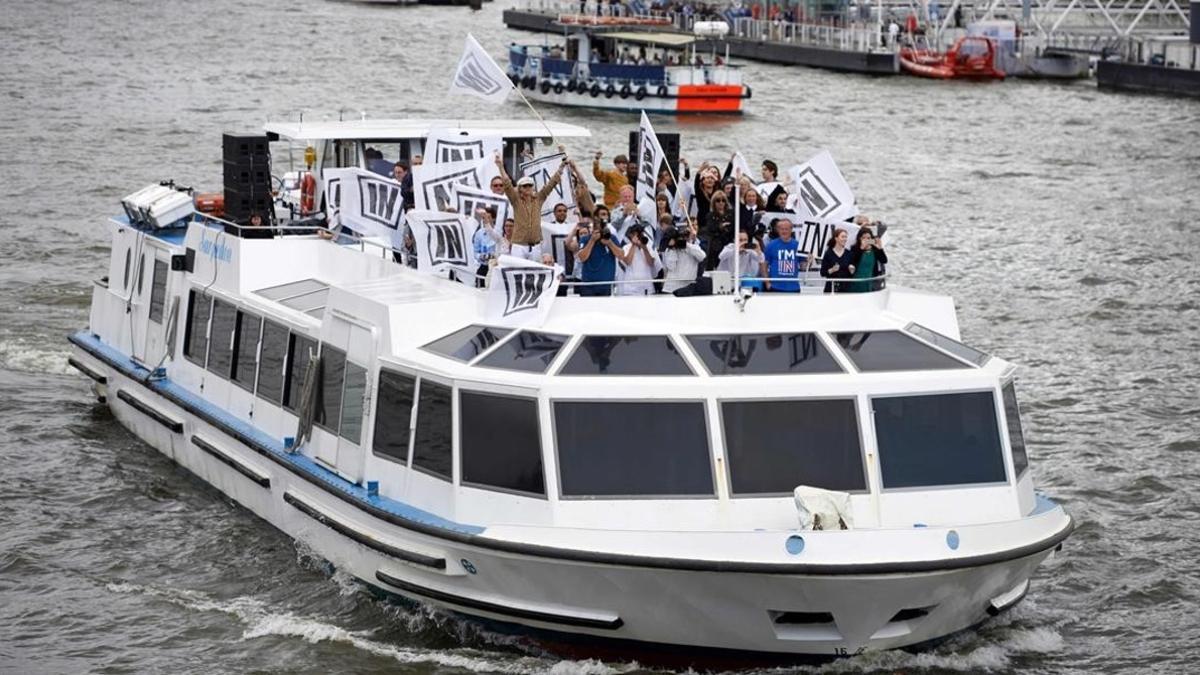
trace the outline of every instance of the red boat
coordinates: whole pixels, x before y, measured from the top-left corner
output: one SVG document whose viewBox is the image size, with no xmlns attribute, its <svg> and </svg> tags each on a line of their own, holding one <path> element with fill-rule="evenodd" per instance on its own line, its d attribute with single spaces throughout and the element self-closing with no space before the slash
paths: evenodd
<svg viewBox="0 0 1200 675">
<path fill-rule="evenodd" d="M 996 50 L 994 41 L 985 37 L 972 36 L 958 39 L 950 50 L 944 53 L 931 50 L 907 46 L 900 49 L 900 65 L 905 71 L 918 76 L 939 79 L 1003 79 L 1006 73 L 995 66 Z"/>
</svg>

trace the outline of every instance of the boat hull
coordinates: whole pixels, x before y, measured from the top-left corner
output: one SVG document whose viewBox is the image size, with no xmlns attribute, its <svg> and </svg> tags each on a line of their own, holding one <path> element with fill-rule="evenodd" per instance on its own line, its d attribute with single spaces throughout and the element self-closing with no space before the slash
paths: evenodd
<svg viewBox="0 0 1200 675">
<path fill-rule="evenodd" d="M 153 380 L 93 336 L 73 335 L 72 364 L 104 388 L 104 399 L 118 421 L 136 436 L 294 539 L 302 541 L 337 567 L 381 590 L 481 620 L 519 627 L 557 651 L 629 658 L 629 644 L 680 657 L 683 663 L 706 664 L 704 654 L 756 654 L 769 659 L 833 657 L 923 644 L 971 627 L 1019 601 L 1035 568 L 1070 531 L 1069 518 L 1061 536 L 981 564 L 888 573 L 794 573 L 680 565 L 668 560 L 624 561 L 579 555 L 567 557 L 529 545 L 502 546 L 479 529 L 472 531 L 431 523 L 429 515 L 386 512 L 358 489 L 309 459 L 267 447 L 246 424 L 164 380 Z"/>
<path fill-rule="evenodd" d="M 564 86 L 547 88 L 538 86 L 522 91 L 529 100 L 567 107 L 599 109 L 627 112 L 641 112 L 667 114 L 742 114 L 745 101 L 750 95 L 749 88 L 739 85 L 680 85 L 646 90 L 640 99 L 636 90 L 629 90 L 625 96 L 621 96 L 621 89 L 614 87 L 611 92 L 605 87 L 587 88 L 581 91 L 568 91 Z"/>
</svg>

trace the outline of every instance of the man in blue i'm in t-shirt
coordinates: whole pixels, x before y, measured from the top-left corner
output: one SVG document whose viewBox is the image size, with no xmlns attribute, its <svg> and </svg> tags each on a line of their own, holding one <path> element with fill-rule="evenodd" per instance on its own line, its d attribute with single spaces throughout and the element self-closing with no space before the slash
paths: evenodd
<svg viewBox="0 0 1200 675">
<path fill-rule="evenodd" d="M 777 219 L 770 224 L 778 234 L 777 238 L 768 242 L 765 248 L 765 255 L 768 267 L 768 277 L 773 280 L 766 282 L 766 290 L 777 292 L 800 292 L 800 284 L 797 279 L 807 260 L 807 255 L 799 250 L 799 242 L 793 236 L 793 224 L 785 219 Z"/>
</svg>

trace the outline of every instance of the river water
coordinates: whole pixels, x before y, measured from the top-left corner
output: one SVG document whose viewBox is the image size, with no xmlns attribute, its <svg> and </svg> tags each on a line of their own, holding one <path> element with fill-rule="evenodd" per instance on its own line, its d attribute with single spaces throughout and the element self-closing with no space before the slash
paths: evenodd
<svg viewBox="0 0 1200 675">
<path fill-rule="evenodd" d="M 220 132 L 255 130 L 266 117 L 364 110 L 371 116 L 526 117 L 516 101 L 497 109 L 443 93 L 467 29 L 497 56 L 511 39 L 539 39 L 501 27 L 502 0 L 475 14 L 464 8 L 389 8 L 306 0 L 46 2 L 0 6 L 5 53 L 0 60 L 0 420 L 0 673 L 630 672 L 632 665 L 557 660 L 436 614 L 377 602 L 352 580 L 326 573 L 318 559 L 126 433 L 90 395 L 87 381 L 66 368 L 66 334 L 87 324 L 92 280 L 103 274 L 109 252 L 104 219 L 118 211 L 119 197 L 162 177 L 220 190 Z M 753 164 L 768 156 L 784 167 L 826 147 L 834 153 L 866 211 L 890 222 L 891 270 L 905 283 L 956 297 L 965 341 L 1018 363 L 1026 430 L 1038 488 L 1064 503 L 1081 525 L 1060 556 L 1041 567 L 1028 597 L 1014 612 L 927 653 L 873 655 L 840 662 L 831 669 L 855 672 L 1193 672 L 1200 653 L 1200 497 L 1200 267 L 1200 102 L 1099 93 L 1091 82 L 966 84 L 858 76 L 751 63 L 745 70 L 756 94 L 744 119 L 657 122 L 659 130 L 682 130 L 685 157 L 721 161 L 740 148 Z M 590 126 L 596 137 L 568 146 L 579 157 L 603 147 L 610 157 L 625 148 L 634 117 L 546 108 L 548 117 Z"/>
</svg>

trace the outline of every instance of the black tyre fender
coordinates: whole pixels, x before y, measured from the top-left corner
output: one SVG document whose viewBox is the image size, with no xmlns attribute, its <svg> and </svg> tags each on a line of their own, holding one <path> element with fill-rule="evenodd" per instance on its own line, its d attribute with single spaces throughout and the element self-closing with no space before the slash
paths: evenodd
<svg viewBox="0 0 1200 675">
<path fill-rule="evenodd" d="M 604 93 L 606 98 L 612 98 L 616 92 L 615 85 L 609 84 L 605 89 Z"/>
<path fill-rule="evenodd" d="M 667 85 L 659 85 L 656 91 L 656 95 L 661 98 L 667 97 L 669 91 Z"/>
<path fill-rule="evenodd" d="M 631 90 L 630 86 L 627 84 L 622 86 L 619 93 L 622 99 L 626 99 L 630 96 Z"/>
<path fill-rule="evenodd" d="M 563 83 L 560 81 L 558 81 L 553 84 L 553 90 L 555 94 L 562 94 L 565 88 Z"/>
<path fill-rule="evenodd" d="M 640 86 L 635 93 L 635 99 L 639 101 L 643 100 L 647 94 L 647 90 L 645 86 Z"/>
<path fill-rule="evenodd" d="M 540 84 L 541 93 L 545 94 L 549 92 L 551 88 L 551 84 L 549 80 L 543 80 Z"/>
<path fill-rule="evenodd" d="M 590 95 L 594 98 L 599 96 L 601 90 L 598 83 L 593 83 L 590 89 Z"/>
<path fill-rule="evenodd" d="M 744 98 L 749 99 L 750 99 L 752 95 L 752 91 L 750 86 L 746 84 L 745 89 Z"/>
<path fill-rule="evenodd" d="M 509 73 L 508 76 L 511 83 L 515 86 L 519 85 L 520 81 L 520 77 L 514 73 Z"/>
<path fill-rule="evenodd" d="M 531 76 L 524 77 L 523 84 L 524 88 L 532 90 L 536 85 L 536 81 L 535 77 Z"/>
<path fill-rule="evenodd" d="M 566 87 L 567 92 L 575 92 L 577 88 L 575 80 L 572 79 L 567 82 Z"/>
</svg>

